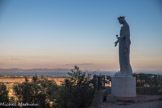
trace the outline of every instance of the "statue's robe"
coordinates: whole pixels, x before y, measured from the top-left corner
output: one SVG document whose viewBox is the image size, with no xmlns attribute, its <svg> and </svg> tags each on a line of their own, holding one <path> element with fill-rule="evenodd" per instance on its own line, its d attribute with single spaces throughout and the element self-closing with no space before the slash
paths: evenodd
<svg viewBox="0 0 162 108">
<path fill-rule="evenodd" d="M 121 27 L 120 33 L 119 46 L 119 56 L 120 70 L 120 74 L 122 74 L 131 75 L 132 73 L 132 68 L 131 68 L 129 56 L 130 52 L 130 43 L 131 45 L 130 36 L 130 31 L 129 26 L 125 20 L 125 24 Z"/>
</svg>

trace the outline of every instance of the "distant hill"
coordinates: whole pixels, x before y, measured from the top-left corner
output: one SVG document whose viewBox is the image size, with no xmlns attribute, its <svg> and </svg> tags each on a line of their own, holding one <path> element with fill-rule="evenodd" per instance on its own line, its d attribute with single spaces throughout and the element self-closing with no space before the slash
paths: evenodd
<svg viewBox="0 0 162 108">
<path fill-rule="evenodd" d="M 0 73 L 9 73 L 22 72 L 70 72 L 70 69 L 59 68 L 57 69 L 41 68 L 37 68 L 29 69 L 23 69 L 15 68 L 12 68 L 8 69 L 0 69 Z"/>
<path fill-rule="evenodd" d="M 25 69 L 15 68 L 11 68 L 9 69 L 0 69 L 0 73 L 10 73 L 25 72 L 71 72 L 71 69 L 61 68 L 52 69 L 48 68 L 39 68 Z M 95 74 L 100 75 L 98 74 L 107 75 L 114 75 L 116 71 L 92 71 L 88 70 L 90 71 L 86 71 L 92 74 Z M 137 71 L 133 73 L 139 73 L 154 74 L 161 74 L 162 76 L 162 71 Z"/>
</svg>

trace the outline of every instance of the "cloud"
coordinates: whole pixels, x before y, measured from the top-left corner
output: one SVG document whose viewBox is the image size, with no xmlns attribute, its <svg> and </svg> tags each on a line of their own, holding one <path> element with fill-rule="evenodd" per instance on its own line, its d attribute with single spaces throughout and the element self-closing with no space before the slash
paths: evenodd
<svg viewBox="0 0 162 108">
<path fill-rule="evenodd" d="M 16 58 L 12 58 L 9 60 L 21 60 L 23 59 Z"/>
<path fill-rule="evenodd" d="M 24 59 L 16 58 L 1 58 L 0 60 L 11 61 L 19 60 L 23 60 Z"/>
<path fill-rule="evenodd" d="M 85 66 L 89 65 L 87 66 L 92 65 L 96 65 L 93 63 L 83 63 L 79 64 L 64 64 L 67 66 L 76 65 Z"/>
<path fill-rule="evenodd" d="M 79 65 L 96 65 L 92 63 L 83 63 L 81 64 L 76 64 Z"/>
</svg>

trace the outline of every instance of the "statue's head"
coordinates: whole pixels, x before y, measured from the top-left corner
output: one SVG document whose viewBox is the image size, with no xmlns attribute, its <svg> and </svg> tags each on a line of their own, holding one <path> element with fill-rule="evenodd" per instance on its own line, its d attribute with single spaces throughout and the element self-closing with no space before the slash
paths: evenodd
<svg viewBox="0 0 162 108">
<path fill-rule="evenodd" d="M 125 20 L 125 16 L 121 16 L 117 18 L 119 19 L 118 20 L 120 24 L 124 24 Z"/>
</svg>

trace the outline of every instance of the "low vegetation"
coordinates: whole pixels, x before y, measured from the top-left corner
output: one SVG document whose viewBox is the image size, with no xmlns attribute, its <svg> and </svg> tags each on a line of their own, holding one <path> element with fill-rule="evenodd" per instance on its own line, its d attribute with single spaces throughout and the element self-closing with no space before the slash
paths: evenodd
<svg viewBox="0 0 162 108">
<path fill-rule="evenodd" d="M 136 86 L 139 87 L 158 87 L 162 86 L 162 76 L 157 74 L 150 74 L 138 73 L 140 74 L 135 74 L 136 80 Z"/>
<path fill-rule="evenodd" d="M 136 83 L 137 89 L 136 87 L 137 94 L 146 95 L 162 95 L 162 77 L 161 75 L 153 74 L 148 74 L 140 73 L 135 75 L 136 79 Z"/>
<path fill-rule="evenodd" d="M 30 82 L 26 76 L 25 81 L 25 82 L 17 84 L 13 87 L 15 93 L 15 97 L 12 97 L 10 100 L 8 96 L 8 91 L 6 88 L 6 86 L 1 84 L 0 87 L 0 102 L 4 102 L 9 103 L 7 102 L 14 103 L 17 105 L 18 108 L 18 103 L 27 103 L 32 104 L 30 103 L 38 104 L 37 108 L 87 108 L 91 104 L 94 94 L 95 90 L 92 82 L 94 81 L 85 75 L 87 74 L 83 72 L 76 66 L 74 66 L 74 69 L 70 70 L 72 71 L 68 73 L 69 75 L 63 83 L 62 81 L 62 85 L 58 85 L 53 81 L 51 81 L 44 77 L 33 76 L 32 80 Z M 27 107 L 25 106 L 20 106 L 19 104 L 19 107 Z"/>
<path fill-rule="evenodd" d="M 79 70 L 79 67 L 75 66 L 74 69 L 72 69 L 70 73 L 68 73 L 70 77 L 66 79 L 62 86 L 61 86 L 60 90 L 58 94 L 58 97 L 56 99 L 56 107 L 59 108 L 86 108 L 91 104 L 94 94 L 95 90 L 91 79 L 90 78 L 85 76 L 85 73 Z"/>
<path fill-rule="evenodd" d="M 15 96 L 9 99 L 8 95 L 8 91 L 6 85 L 0 83 L 0 103 L 14 103 L 18 105 L 18 103 L 31 103 L 38 104 L 38 108 L 88 108 L 91 104 L 94 97 L 95 92 L 97 88 L 95 86 L 94 80 L 87 76 L 86 77 L 86 73 L 81 71 L 78 66 L 74 66 L 74 70 L 73 68 L 68 74 L 70 76 L 66 78 L 62 83 L 62 85 L 58 85 L 53 81 L 48 80 L 46 77 L 43 77 L 33 76 L 31 81 L 30 82 L 26 76 L 25 81 L 26 82 L 16 84 L 13 88 L 14 92 L 15 92 Z M 141 73 L 139 74 L 135 74 L 137 87 L 137 94 L 148 95 L 162 95 L 162 76 L 153 74 L 145 74 Z M 23 106 L 18 106 L 21 107 L 25 107 Z"/>
<path fill-rule="evenodd" d="M 17 97 L 17 102 L 28 103 L 34 103 L 39 105 L 38 108 L 49 108 L 50 106 L 50 101 L 52 101 L 53 102 L 56 97 L 55 97 L 58 91 L 58 87 L 55 82 L 47 80 L 47 79 L 43 77 L 39 78 L 37 76 L 33 76 L 33 78 L 31 82 L 30 83 L 26 77 L 26 81 L 22 83 L 15 86 L 14 87 L 15 94 Z"/>
<path fill-rule="evenodd" d="M 0 83 L 0 103 L 6 102 L 7 104 L 9 102 L 8 91 L 6 87 L 7 86 L 2 83 Z"/>
</svg>

